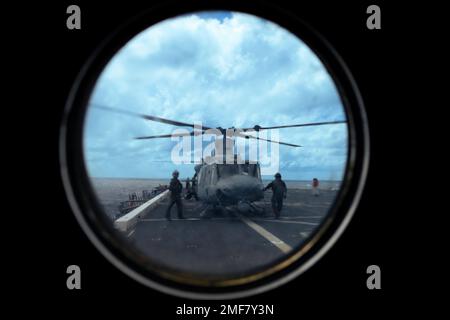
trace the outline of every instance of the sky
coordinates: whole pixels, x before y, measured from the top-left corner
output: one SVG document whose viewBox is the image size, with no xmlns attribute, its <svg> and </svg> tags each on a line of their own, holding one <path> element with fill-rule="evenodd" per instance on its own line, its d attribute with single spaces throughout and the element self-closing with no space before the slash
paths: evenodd
<svg viewBox="0 0 450 320">
<path fill-rule="evenodd" d="M 200 121 L 208 127 L 243 127 L 284 125 L 324 121 L 347 120 L 336 86 L 322 63 L 306 44 L 284 29 L 269 21 L 246 14 L 230 12 L 204 12 L 177 17 L 163 21 L 143 31 L 128 42 L 109 62 L 98 79 L 91 96 L 84 127 L 84 156 L 90 177 L 153 178 L 168 178 L 174 169 L 178 169 L 182 178 L 193 175 L 193 164 L 175 164 L 170 160 L 171 152 L 178 142 L 170 139 L 134 140 L 134 137 L 172 133 L 177 127 L 93 107 L 99 105 L 191 123 Z M 267 132 L 267 139 L 278 134 L 281 141 L 301 145 L 301 149 L 279 145 L 279 170 L 285 180 L 309 180 L 315 177 L 324 180 L 342 180 L 347 159 L 347 124 L 336 124 L 325 126 L 290 128 Z M 246 143 L 244 139 L 237 139 L 237 143 Z"/>
</svg>

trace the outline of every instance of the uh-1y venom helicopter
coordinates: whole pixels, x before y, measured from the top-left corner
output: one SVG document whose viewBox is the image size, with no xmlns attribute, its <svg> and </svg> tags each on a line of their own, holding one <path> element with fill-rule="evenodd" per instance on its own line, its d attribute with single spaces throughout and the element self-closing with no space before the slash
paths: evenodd
<svg viewBox="0 0 450 320">
<path fill-rule="evenodd" d="M 262 140 L 272 143 L 294 147 L 301 147 L 300 145 L 266 139 L 248 134 L 250 132 L 258 132 L 264 130 L 298 127 L 315 126 L 345 123 L 347 122 L 342 120 L 277 126 L 263 127 L 257 124 L 253 127 L 243 128 L 231 128 L 225 129 L 221 127 L 213 128 L 205 126 L 201 126 L 154 116 L 141 114 L 123 110 L 92 104 L 95 108 L 103 109 L 124 114 L 135 116 L 151 121 L 182 127 L 188 127 L 198 130 L 187 133 L 178 133 L 135 137 L 140 140 L 202 135 L 207 134 L 214 134 L 217 136 L 222 136 L 221 147 L 217 147 L 221 144 L 216 144 L 215 155 L 202 159 L 202 163 L 195 166 L 195 173 L 192 179 L 194 189 L 199 199 L 207 205 L 216 208 L 217 206 L 224 207 L 236 205 L 243 203 L 249 204 L 251 209 L 257 210 L 252 203 L 264 198 L 260 166 L 258 162 L 242 161 L 238 155 L 229 156 L 232 151 L 232 138 L 240 138 Z"/>
</svg>

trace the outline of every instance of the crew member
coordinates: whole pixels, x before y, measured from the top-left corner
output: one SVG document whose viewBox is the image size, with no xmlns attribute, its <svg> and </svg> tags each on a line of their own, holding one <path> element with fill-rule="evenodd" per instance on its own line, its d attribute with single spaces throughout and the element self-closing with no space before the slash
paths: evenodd
<svg viewBox="0 0 450 320">
<path fill-rule="evenodd" d="M 191 182 L 189 176 L 186 180 L 186 190 L 188 193 L 191 187 Z"/>
<path fill-rule="evenodd" d="M 179 175 L 179 173 L 176 169 L 172 174 L 173 179 L 171 179 L 169 187 L 170 195 L 169 205 L 166 212 L 166 219 L 170 221 L 171 220 L 171 216 L 170 212 L 173 205 L 176 204 L 178 217 L 180 219 L 184 219 L 183 212 L 182 202 L 181 197 L 182 189 L 183 187 L 181 183 L 178 179 Z"/>
<path fill-rule="evenodd" d="M 285 199 L 287 195 L 287 188 L 285 183 L 281 178 L 281 174 L 276 172 L 275 176 L 275 180 L 274 180 L 267 185 L 263 190 L 264 191 L 268 189 L 272 189 L 273 194 L 271 199 L 272 209 L 277 219 L 281 216 L 280 215 L 282 209 L 283 203 L 283 199 Z"/>
<path fill-rule="evenodd" d="M 313 196 L 319 196 L 319 180 L 316 178 L 314 178 L 312 182 L 312 192 Z"/>
<path fill-rule="evenodd" d="M 192 180 L 187 179 L 186 186 L 187 192 L 185 198 L 185 199 L 190 200 L 193 196 L 196 201 L 200 200 L 199 199 L 196 192 L 196 174 L 195 174 Z M 190 183 L 191 181 L 192 183 L 192 184 Z"/>
</svg>

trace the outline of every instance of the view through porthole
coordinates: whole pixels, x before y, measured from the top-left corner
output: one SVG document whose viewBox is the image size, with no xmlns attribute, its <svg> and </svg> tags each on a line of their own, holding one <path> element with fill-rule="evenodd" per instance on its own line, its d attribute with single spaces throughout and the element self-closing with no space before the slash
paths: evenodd
<svg viewBox="0 0 450 320">
<path fill-rule="evenodd" d="M 264 276 L 280 269 L 281 265 L 303 249 L 330 219 L 348 170 L 350 129 L 347 110 L 334 78 L 316 53 L 298 37 L 273 22 L 250 14 L 227 11 L 204 11 L 177 16 L 152 25 L 129 40 L 109 61 L 98 76 L 90 93 L 83 121 L 82 140 L 83 159 L 90 187 L 101 210 L 95 213 L 112 228 L 122 241 L 121 250 L 138 253 L 141 265 L 162 277 L 182 282 L 183 278 L 200 280 L 194 283 L 209 286 L 251 282 L 255 273 Z"/>
</svg>

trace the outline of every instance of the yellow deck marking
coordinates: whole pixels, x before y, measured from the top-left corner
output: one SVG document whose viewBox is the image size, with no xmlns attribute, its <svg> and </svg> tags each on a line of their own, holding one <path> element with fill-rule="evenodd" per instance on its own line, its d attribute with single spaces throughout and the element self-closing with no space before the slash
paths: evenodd
<svg viewBox="0 0 450 320">
<path fill-rule="evenodd" d="M 283 241 L 253 221 L 246 218 L 238 214 L 236 215 L 245 223 L 260 235 L 266 239 L 274 245 L 284 253 L 288 253 L 292 251 L 292 247 L 291 247 Z"/>
</svg>

